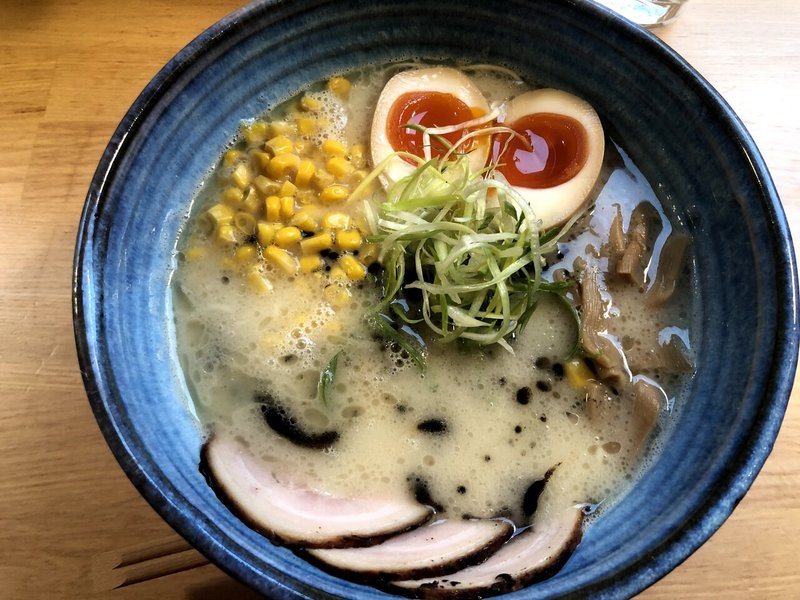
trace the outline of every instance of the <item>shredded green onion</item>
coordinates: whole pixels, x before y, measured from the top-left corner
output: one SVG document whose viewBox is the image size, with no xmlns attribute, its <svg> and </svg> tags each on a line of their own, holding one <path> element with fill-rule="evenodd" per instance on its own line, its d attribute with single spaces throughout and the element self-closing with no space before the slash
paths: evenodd
<svg viewBox="0 0 800 600">
<path fill-rule="evenodd" d="M 335 354 L 321 371 L 319 377 L 317 389 L 317 397 L 327 409 L 331 404 L 331 397 L 335 381 L 338 361 L 341 351 Z"/>
<path fill-rule="evenodd" d="M 376 208 L 368 204 L 366 220 L 375 228 L 368 240 L 381 244 L 381 261 L 384 267 L 383 299 L 372 314 L 373 323 L 385 336 L 387 327 L 398 333 L 383 312 L 394 305 L 403 291 L 418 290 L 421 295 L 421 320 L 443 341 L 470 340 L 481 345 L 497 343 L 510 351 L 509 336 L 524 329 L 544 292 L 554 294 L 571 307 L 570 314 L 577 319 L 575 309 L 563 295 L 574 284 L 546 282 L 542 278 L 543 256 L 556 250 L 558 240 L 581 215 L 576 215 L 561 228 L 542 232 L 531 206 L 501 177 L 486 179 L 483 171 L 471 172 L 468 155 L 448 152 L 446 156 L 420 163 L 412 173 L 389 187 L 386 201 Z M 407 318 L 405 309 L 391 309 L 407 323 L 419 322 Z M 388 161 L 383 161 L 370 176 L 377 177 Z M 408 282 L 407 269 L 416 279 Z"/>
<path fill-rule="evenodd" d="M 420 370 L 424 371 L 426 366 L 425 354 L 422 346 L 408 333 L 402 329 L 395 328 L 390 318 L 380 313 L 373 312 L 367 315 L 367 323 L 374 332 L 384 339 L 397 344 L 409 357 Z"/>
</svg>

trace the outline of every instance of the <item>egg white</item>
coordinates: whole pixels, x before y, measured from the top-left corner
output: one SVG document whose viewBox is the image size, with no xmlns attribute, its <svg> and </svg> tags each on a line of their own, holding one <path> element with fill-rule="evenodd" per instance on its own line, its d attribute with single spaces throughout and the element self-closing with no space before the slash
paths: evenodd
<svg viewBox="0 0 800 600">
<path fill-rule="evenodd" d="M 455 69 L 442 67 L 404 71 L 392 77 L 382 90 L 375 109 L 371 131 L 371 153 L 373 164 L 377 165 L 395 151 L 387 136 L 387 119 L 392 107 L 398 98 L 404 94 L 415 92 L 438 92 L 451 94 L 473 109 L 477 109 L 485 114 L 491 111 L 489 105 L 482 93 L 466 75 Z M 394 157 L 388 164 L 381 176 L 382 183 L 386 187 L 408 175 L 414 170 L 414 166 L 399 157 Z M 491 142 L 487 139 L 477 138 L 475 146 L 470 153 L 470 168 L 476 172 L 486 165 Z"/>
<path fill-rule="evenodd" d="M 571 179 L 561 184 L 547 188 L 528 188 L 520 186 L 513 186 L 516 191 L 530 204 L 537 218 L 541 220 L 541 228 L 546 229 L 564 223 L 583 206 L 599 175 L 604 158 L 605 138 L 601 122 L 593 107 L 582 99 L 563 91 L 548 88 L 527 92 L 514 98 L 508 103 L 504 122 L 510 125 L 524 116 L 539 113 L 554 113 L 573 118 L 584 127 L 588 146 L 586 162 L 577 174 Z"/>
</svg>

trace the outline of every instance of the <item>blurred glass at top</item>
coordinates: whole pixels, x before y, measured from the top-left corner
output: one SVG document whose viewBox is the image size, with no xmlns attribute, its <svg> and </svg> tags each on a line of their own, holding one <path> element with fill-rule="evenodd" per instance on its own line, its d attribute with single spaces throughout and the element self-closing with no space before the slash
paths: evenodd
<svg viewBox="0 0 800 600">
<path fill-rule="evenodd" d="M 598 3 L 610 8 L 630 20 L 647 28 L 652 28 L 667 24 L 677 18 L 680 7 L 689 0 L 594 0 Z"/>
</svg>

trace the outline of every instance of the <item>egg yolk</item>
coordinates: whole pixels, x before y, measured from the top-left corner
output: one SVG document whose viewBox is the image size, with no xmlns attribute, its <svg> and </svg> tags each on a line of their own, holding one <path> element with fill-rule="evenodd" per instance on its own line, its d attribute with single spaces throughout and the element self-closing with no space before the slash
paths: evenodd
<svg viewBox="0 0 800 600">
<path fill-rule="evenodd" d="M 415 124 L 428 128 L 454 125 L 476 118 L 472 110 L 461 100 L 449 93 L 435 92 L 411 92 L 399 96 L 390 109 L 386 124 L 386 133 L 391 146 L 397 151 L 405 151 L 420 157 L 424 156 L 422 132 L 404 126 L 408 124 Z M 440 156 L 448 150 L 431 138 L 431 156 Z M 465 131 L 459 131 L 442 135 L 450 144 L 455 144 Z M 470 150 L 468 146 L 459 150 Z"/>
<path fill-rule="evenodd" d="M 493 162 L 499 163 L 498 169 L 506 178 L 511 185 L 528 188 L 549 188 L 565 183 L 577 175 L 588 159 L 588 142 L 586 132 L 581 123 L 569 116 L 552 113 L 536 113 L 524 116 L 507 126 L 528 139 L 530 147 L 517 137 L 498 136 L 493 143 Z"/>
</svg>

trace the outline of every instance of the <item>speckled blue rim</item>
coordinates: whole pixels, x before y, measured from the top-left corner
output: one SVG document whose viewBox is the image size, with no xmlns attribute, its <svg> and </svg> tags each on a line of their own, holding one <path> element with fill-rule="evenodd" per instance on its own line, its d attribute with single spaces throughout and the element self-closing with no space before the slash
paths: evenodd
<svg viewBox="0 0 800 600">
<path fill-rule="evenodd" d="M 798 292 L 795 260 L 788 226 L 775 189 L 762 158 L 742 123 L 715 90 L 676 54 L 651 35 L 602 8 L 579 0 L 493 3 L 473 0 L 459 3 L 459 10 L 417 1 L 394 4 L 301 0 L 294 2 L 265 2 L 242 8 L 208 29 L 172 59 L 143 91 L 119 125 L 103 155 L 88 192 L 76 245 L 73 298 L 74 324 L 79 360 L 90 403 L 109 446 L 133 483 L 163 518 L 215 563 L 240 580 L 270 597 L 318 598 L 320 586 L 329 591 L 328 597 L 382 597 L 380 592 L 331 579 L 326 575 L 283 563 L 293 557 L 279 549 L 273 563 L 257 555 L 241 532 L 232 533 L 203 512 L 201 504 L 184 496 L 173 478 L 151 456 L 152 449 L 140 436 L 125 406 L 123 389 L 110 366 L 108 351 L 101 337 L 109 318 L 98 308 L 106 305 L 103 262 L 114 232 L 103 221 L 114 185 L 142 145 L 143 123 L 175 99 L 174 83 L 202 69 L 203 57 L 219 55 L 253 34 L 255 25 L 280 31 L 280 23 L 293 19 L 318 35 L 326 29 L 315 24 L 316 15 L 340 13 L 339 25 L 360 10 L 360 26 L 367 27 L 371 17 L 394 15 L 408 24 L 429 14 L 452 18 L 454 28 L 479 18 L 489 36 L 501 29 L 510 45 L 523 42 L 525 27 L 508 28 L 515 18 L 524 23 L 525 15 L 544 15 L 556 24 L 590 31 L 588 23 L 609 42 L 633 51 L 625 60 L 644 74 L 654 62 L 669 64 L 675 96 L 699 97 L 701 107 L 693 120 L 713 123 L 715 137 L 729 139 L 728 152 L 751 166 L 747 172 L 730 176 L 738 181 L 745 180 L 752 197 L 734 199 L 742 206 L 755 201 L 764 215 L 764 229 L 750 234 L 766 234 L 772 260 L 756 261 L 753 267 L 759 290 L 770 289 L 752 303 L 774 302 L 774 316 L 758 331 L 770 343 L 756 354 L 762 360 L 745 393 L 759 400 L 747 428 L 728 451 L 731 459 L 708 479 L 687 490 L 687 504 L 682 523 L 668 523 L 657 544 L 643 545 L 649 552 L 635 557 L 621 552 L 603 565 L 586 565 L 578 552 L 572 562 L 577 574 L 566 583 L 559 576 L 535 588 L 536 597 L 630 597 L 659 579 L 690 555 L 720 526 L 747 491 L 770 452 L 782 420 L 796 368 L 798 345 Z M 702 212 L 689 209 L 680 211 L 679 218 L 702 231 Z M 632 139 L 632 155 L 653 155 L 652 162 L 671 160 L 656 148 L 638 148 Z M 641 113 L 653 119 L 654 127 L 665 127 L 656 102 Z M 449 53 L 461 49 L 474 56 L 467 37 L 450 41 Z M 613 125 L 618 107 L 608 103 L 602 112 Z M 600 521 L 587 535 L 595 541 L 605 535 Z M 682 175 L 688 187 L 674 193 L 693 193 L 693 176 Z M 709 322 L 720 317 L 710 305 L 703 313 Z M 558 75 L 544 66 L 547 80 L 558 83 Z M 512 597 L 533 597 L 531 589 L 513 593 Z M 386 47 L 397 32 L 385 31 Z M 706 231 L 713 241 L 726 233 Z M 584 67 L 573 63 L 572 69 L 592 68 L 588 58 Z M 364 47 L 364 56 L 381 50 Z M 612 58 L 601 56 L 592 58 L 600 63 Z M 488 50 L 483 56 L 491 60 L 494 55 Z M 286 35 L 304 35 L 301 29 Z M 638 527 L 633 514 L 630 527 Z M 439 51 L 432 40 L 432 53 Z"/>
</svg>

